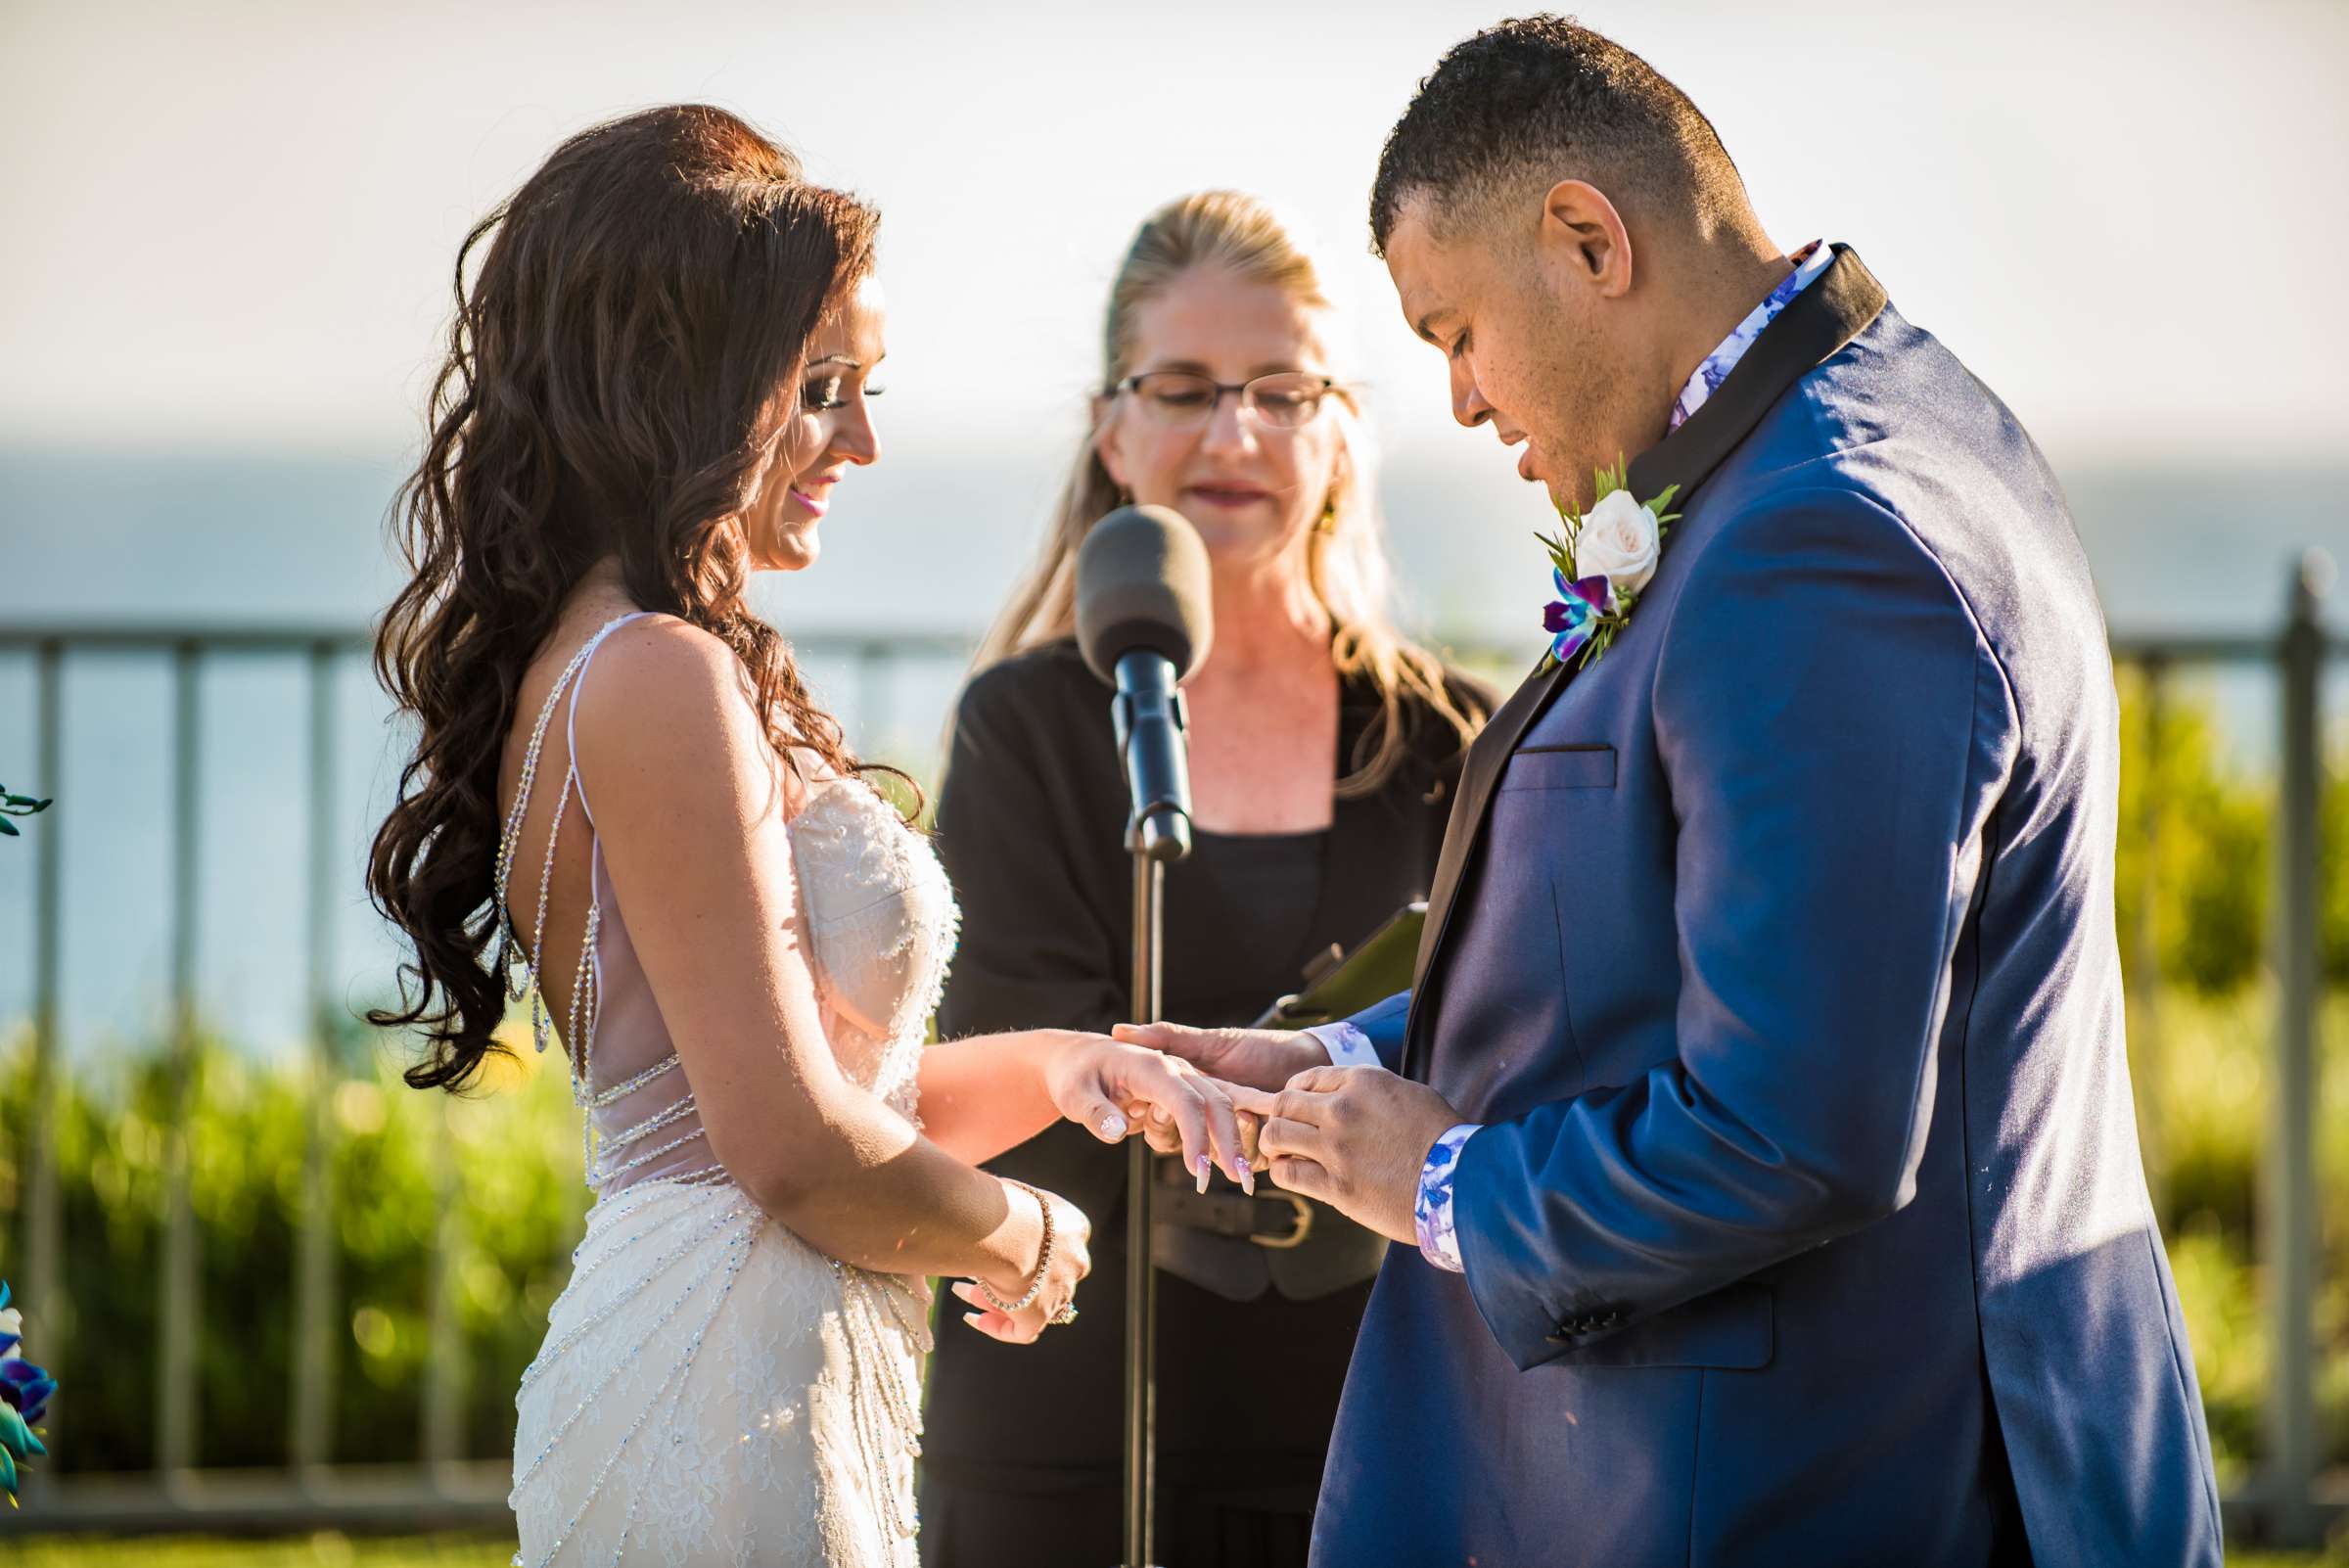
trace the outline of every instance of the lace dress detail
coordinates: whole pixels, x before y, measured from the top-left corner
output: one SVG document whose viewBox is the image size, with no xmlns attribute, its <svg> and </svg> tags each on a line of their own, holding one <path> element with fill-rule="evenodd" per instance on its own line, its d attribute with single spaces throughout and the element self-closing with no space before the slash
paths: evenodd
<svg viewBox="0 0 2349 1568">
<path fill-rule="evenodd" d="M 690 1084 L 654 1004 L 600 852 L 591 841 L 591 903 L 564 1030 L 595 1203 L 539 1352 L 520 1383 L 513 1494 L 524 1564 L 820 1565 L 824 1568 L 909 1568 L 916 1563 L 913 1465 L 919 1451 L 920 1360 L 929 1351 L 927 1281 L 858 1269 L 818 1253 L 742 1194 L 708 1148 Z M 846 1076 L 911 1119 L 917 1111 L 919 1055 L 953 949 L 958 917 L 944 871 L 928 844 L 862 781 L 809 772 L 817 781 L 790 831 L 800 908 L 826 1038 Z M 503 943 L 527 986 L 536 989 L 507 894 L 518 841 L 551 715 L 568 690 L 573 704 L 597 648 L 629 615 L 604 625 L 563 671 L 536 724 L 497 865 Z M 570 798 L 595 826 L 572 749 L 543 865 L 529 955 L 543 951 L 546 881 Z M 534 1032 L 543 1050 L 547 1023 L 533 998 Z"/>
</svg>

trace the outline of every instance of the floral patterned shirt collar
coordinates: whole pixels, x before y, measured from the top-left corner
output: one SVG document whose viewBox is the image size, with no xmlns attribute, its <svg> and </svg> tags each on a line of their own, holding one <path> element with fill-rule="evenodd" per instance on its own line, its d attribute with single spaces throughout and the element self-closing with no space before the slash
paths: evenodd
<svg viewBox="0 0 2349 1568">
<path fill-rule="evenodd" d="M 1789 255 L 1795 269 L 1772 291 L 1703 361 L 1684 386 L 1670 416 L 1668 430 L 1676 430 L 1706 402 L 1756 340 L 1793 299 L 1820 275 L 1833 260 L 1834 251 L 1819 240 L 1814 240 Z"/>
</svg>

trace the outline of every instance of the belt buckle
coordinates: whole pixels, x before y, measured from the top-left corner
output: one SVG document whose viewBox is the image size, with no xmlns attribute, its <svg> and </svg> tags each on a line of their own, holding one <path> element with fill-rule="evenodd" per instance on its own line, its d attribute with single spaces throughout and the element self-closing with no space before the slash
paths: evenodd
<svg viewBox="0 0 2349 1568">
<path fill-rule="evenodd" d="M 1251 1234 L 1248 1239 L 1258 1246 L 1275 1250 L 1289 1250 L 1301 1246 L 1313 1232 L 1313 1211 L 1310 1202 L 1295 1194 L 1286 1192 L 1262 1195 L 1282 1198 L 1291 1206 L 1294 1217 L 1292 1229 L 1285 1235 Z"/>
</svg>

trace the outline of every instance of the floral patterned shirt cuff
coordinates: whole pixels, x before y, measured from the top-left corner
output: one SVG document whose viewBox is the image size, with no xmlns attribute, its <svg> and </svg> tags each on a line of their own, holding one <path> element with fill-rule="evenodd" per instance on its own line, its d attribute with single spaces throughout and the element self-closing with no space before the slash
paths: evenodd
<svg viewBox="0 0 2349 1568">
<path fill-rule="evenodd" d="M 1414 1208 L 1415 1231 L 1421 1253 L 1432 1266 L 1452 1272 L 1465 1272 L 1454 1223 L 1453 1178 L 1461 1149 L 1481 1126 L 1463 1123 L 1451 1129 L 1434 1142 L 1423 1164 Z"/>
<path fill-rule="evenodd" d="M 1320 1041 L 1328 1052 L 1332 1066 L 1383 1066 L 1374 1044 L 1364 1032 L 1350 1022 L 1341 1022 L 1309 1027 L 1305 1032 Z"/>
</svg>

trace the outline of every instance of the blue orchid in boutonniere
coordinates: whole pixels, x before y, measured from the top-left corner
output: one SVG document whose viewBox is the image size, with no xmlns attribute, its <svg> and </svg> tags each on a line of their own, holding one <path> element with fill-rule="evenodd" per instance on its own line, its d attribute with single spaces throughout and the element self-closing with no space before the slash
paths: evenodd
<svg viewBox="0 0 2349 1568">
<path fill-rule="evenodd" d="M 20 1462 L 47 1453 L 30 1424 L 40 1419 L 57 1385 L 42 1368 L 27 1361 L 21 1354 L 22 1319 L 18 1311 L 9 1306 L 9 1286 L 0 1280 L 0 1493 L 5 1493 L 12 1507 L 16 1505 Z"/>
<path fill-rule="evenodd" d="M 1544 627 L 1553 639 L 1543 671 L 1581 658 L 1586 667 L 1601 658 L 1654 576 L 1666 532 L 1680 515 L 1665 510 L 1680 486 L 1672 484 L 1651 500 L 1640 502 L 1627 488 L 1628 465 L 1620 460 L 1614 468 L 1595 470 L 1595 500 L 1588 513 L 1578 514 L 1570 504 L 1561 508 L 1561 528 L 1557 537 L 1536 534 L 1552 558 L 1554 583 L 1561 597 L 1545 608 Z"/>
</svg>

